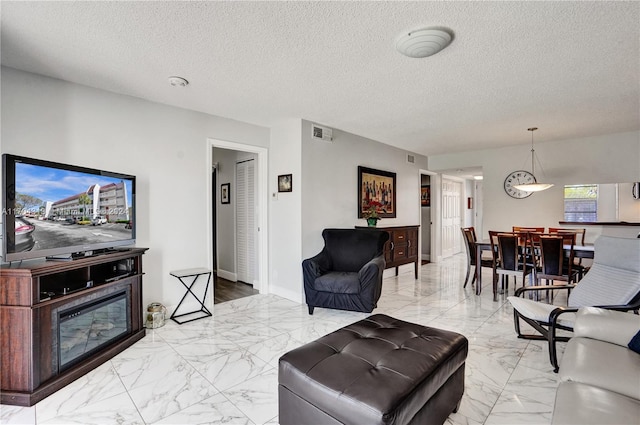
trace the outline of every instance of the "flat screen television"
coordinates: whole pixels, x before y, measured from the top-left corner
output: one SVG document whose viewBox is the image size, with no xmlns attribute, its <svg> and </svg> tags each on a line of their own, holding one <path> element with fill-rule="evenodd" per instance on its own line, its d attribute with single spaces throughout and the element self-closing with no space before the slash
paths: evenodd
<svg viewBox="0 0 640 425">
<path fill-rule="evenodd" d="M 3 227 L 2 242 L 3 262 L 8 262 L 43 257 L 66 259 L 96 253 L 116 247 L 135 244 L 136 227 L 135 212 L 135 176 L 7 154 L 2 154 L 2 223 Z"/>
</svg>

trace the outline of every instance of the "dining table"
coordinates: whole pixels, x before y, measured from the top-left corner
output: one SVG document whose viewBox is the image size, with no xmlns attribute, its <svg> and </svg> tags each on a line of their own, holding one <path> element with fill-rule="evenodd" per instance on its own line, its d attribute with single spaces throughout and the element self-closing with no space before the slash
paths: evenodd
<svg viewBox="0 0 640 425">
<path fill-rule="evenodd" d="M 476 254 L 476 274 L 477 278 L 476 285 L 476 295 L 481 295 L 482 285 L 481 260 L 483 251 L 491 251 L 492 248 L 490 239 L 475 241 Z M 586 244 L 584 245 L 573 245 L 574 258 L 585 258 L 594 259 L 594 244 Z M 564 245 L 563 248 L 568 255 L 571 249 L 571 245 Z M 494 287 L 494 301 L 497 301 L 497 294 Z"/>
</svg>

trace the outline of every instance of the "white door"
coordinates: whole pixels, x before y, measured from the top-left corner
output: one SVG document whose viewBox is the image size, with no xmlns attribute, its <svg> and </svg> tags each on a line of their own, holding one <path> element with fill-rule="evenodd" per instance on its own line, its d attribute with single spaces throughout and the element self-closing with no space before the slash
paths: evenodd
<svg viewBox="0 0 640 425">
<path fill-rule="evenodd" d="M 256 267 L 255 246 L 256 236 L 255 213 L 255 162 L 253 159 L 237 163 L 236 168 L 236 237 L 237 253 L 236 257 L 237 265 L 237 280 L 243 282 L 253 285 L 256 274 Z"/>
<path fill-rule="evenodd" d="M 460 229 L 461 217 L 461 198 L 462 186 L 460 182 L 450 180 L 443 178 L 442 183 L 442 254 L 443 258 L 449 257 L 461 251 L 461 233 Z"/>
<path fill-rule="evenodd" d="M 482 225 L 483 219 L 483 186 L 481 181 L 477 181 L 475 185 L 475 195 L 474 204 L 475 217 L 474 224 L 476 232 L 477 238 L 481 240 L 486 238 L 483 235 L 483 229 Z"/>
</svg>

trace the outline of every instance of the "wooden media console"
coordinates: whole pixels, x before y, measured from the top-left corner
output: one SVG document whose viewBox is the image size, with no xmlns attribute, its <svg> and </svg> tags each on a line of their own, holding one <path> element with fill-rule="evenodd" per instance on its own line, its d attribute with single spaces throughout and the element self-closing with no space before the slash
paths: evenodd
<svg viewBox="0 0 640 425">
<path fill-rule="evenodd" d="M 133 248 L 63 262 L 42 260 L 26 261 L 17 266 L 7 265 L 0 269 L 0 390 L 0 403 L 24 406 L 32 405 L 92 370 L 145 336 L 142 303 L 142 256 L 147 249 Z"/>
</svg>

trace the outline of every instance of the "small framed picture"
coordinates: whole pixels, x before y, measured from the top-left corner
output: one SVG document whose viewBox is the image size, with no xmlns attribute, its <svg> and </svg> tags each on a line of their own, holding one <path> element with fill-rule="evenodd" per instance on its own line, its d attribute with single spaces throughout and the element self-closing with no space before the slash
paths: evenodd
<svg viewBox="0 0 640 425">
<path fill-rule="evenodd" d="M 430 205 L 430 185 L 422 185 L 421 188 L 421 206 L 425 207 L 429 207 Z"/>
<path fill-rule="evenodd" d="M 278 178 L 278 192 L 292 192 L 292 174 L 288 174 L 284 175 L 279 175 Z"/>
<path fill-rule="evenodd" d="M 221 199 L 221 203 L 224 204 L 230 204 L 230 183 L 224 183 L 226 184 L 221 184 L 221 195 L 220 193 Z"/>
</svg>

